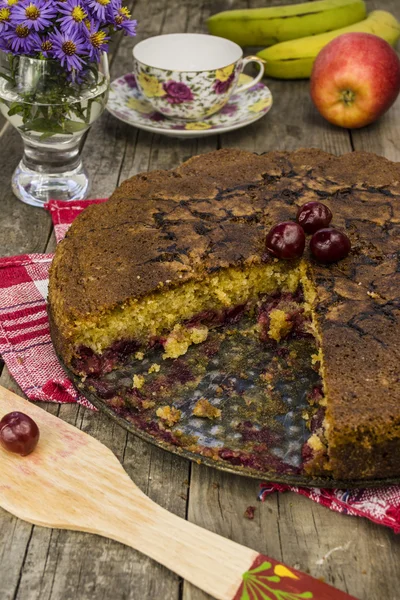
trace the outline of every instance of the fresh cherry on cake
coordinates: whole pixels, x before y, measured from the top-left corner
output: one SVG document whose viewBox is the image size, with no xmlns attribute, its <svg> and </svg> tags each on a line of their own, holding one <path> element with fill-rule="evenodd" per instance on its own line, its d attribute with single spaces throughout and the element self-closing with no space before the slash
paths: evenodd
<svg viewBox="0 0 400 600">
<path fill-rule="evenodd" d="M 349 238 L 342 232 L 334 228 L 323 228 L 316 232 L 312 237 L 310 243 L 310 248 L 311 252 L 316 259 L 318 261 L 326 264 L 336 262 L 347 257 L 351 249 L 351 244 Z"/>
<path fill-rule="evenodd" d="M 317 201 L 310 201 L 299 207 L 297 214 L 296 219 L 299 224 L 307 234 L 312 234 L 320 229 L 328 227 L 332 219 L 332 213 L 326 205 Z"/>
<path fill-rule="evenodd" d="M 37 424 L 27 415 L 23 413 L 15 411 L 7 414 L 0 420 L 0 444 L 8 451 L 24 456 L 29 454 L 36 448 L 40 435 Z"/>
<path fill-rule="evenodd" d="M 305 235 L 304 231 L 300 225 L 292 221 L 286 221 L 273 226 L 268 233 L 266 239 L 266 249 L 274 256 L 280 259 L 291 259 L 300 258 L 304 252 L 305 244 Z"/>
</svg>

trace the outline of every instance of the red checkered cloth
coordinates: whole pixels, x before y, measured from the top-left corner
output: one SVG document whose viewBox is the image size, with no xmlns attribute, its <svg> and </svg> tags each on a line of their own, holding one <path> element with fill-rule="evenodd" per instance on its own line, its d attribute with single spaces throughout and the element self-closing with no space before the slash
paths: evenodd
<svg viewBox="0 0 400 600">
<path fill-rule="evenodd" d="M 263 482 L 260 486 L 259 500 L 263 501 L 271 494 L 275 492 L 284 492 L 291 491 L 307 497 L 317 503 L 343 514 L 365 517 L 374 522 L 392 528 L 395 533 L 400 533 L 400 485 L 396 485 L 379 488 L 356 489 L 346 490 L 338 490 L 319 488 L 309 488 Z"/>
<path fill-rule="evenodd" d="M 60 365 L 51 342 L 46 307 L 46 301 L 48 285 L 48 273 L 53 254 L 30 254 L 0 259 L 0 354 L 13 377 L 30 400 L 64 402 L 78 402 L 89 408 L 94 408 L 83 396 L 78 393 Z M 47 206 L 52 215 L 57 243 L 63 238 L 69 226 L 79 213 L 91 203 L 98 203 L 106 201 L 104 200 L 80 201 L 65 203 L 54 201 L 49 202 Z"/>
<path fill-rule="evenodd" d="M 75 389 L 67 377 L 57 359 L 50 337 L 46 309 L 46 301 L 48 282 L 48 271 L 52 258 L 50 254 L 33 254 L 0 259 L 0 352 L 9 370 L 21 388 L 31 400 L 62 402 L 79 402 L 88 407 L 93 408 Z M 392 486 L 383 488 L 348 490 L 334 490 L 307 488 L 265 483 L 261 485 L 260 500 L 264 500 L 270 493 L 291 491 L 301 494 L 333 510 L 346 514 L 365 517 L 375 522 L 390 527 L 396 532 L 400 532 L 400 486 Z M 57 241 L 63 238 L 69 226 L 79 213 L 92 202 L 100 203 L 105 200 L 93 200 L 66 203 L 55 201 L 48 202 L 47 208 L 52 215 Z"/>
</svg>

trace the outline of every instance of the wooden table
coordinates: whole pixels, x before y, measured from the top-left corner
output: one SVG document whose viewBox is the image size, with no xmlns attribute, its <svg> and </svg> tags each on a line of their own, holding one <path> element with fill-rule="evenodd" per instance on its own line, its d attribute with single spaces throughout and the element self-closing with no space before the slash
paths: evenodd
<svg viewBox="0 0 400 600">
<path fill-rule="evenodd" d="M 265 503 L 255 503 L 259 485 L 252 480 L 219 472 L 168 454 L 128 434 L 107 418 L 78 406 L 45 404 L 45 408 L 97 438 L 112 449 L 136 483 L 154 500 L 171 511 L 200 525 L 321 578 L 363 600 L 397 600 L 400 596 L 400 536 L 395 536 L 391 530 L 362 519 L 337 514 L 295 494 L 272 495 Z M 233 133 L 197 140 L 179 141 L 136 130 L 105 114 L 91 129 L 83 149 L 83 158 L 93 180 L 92 197 L 103 197 L 110 194 L 120 182 L 141 171 L 172 168 L 192 156 L 222 147 L 236 147 L 253 151 L 292 150 L 301 147 L 317 147 L 336 154 L 357 150 L 371 151 L 400 162 L 400 101 L 376 124 L 362 130 L 349 132 L 332 127 L 316 114 L 309 97 L 307 81 L 295 82 L 269 81 L 275 103 L 269 115 L 253 125 Z M 111 541 L 84 534 L 33 527 L 0 510 L 0 600 L 205 600 L 208 596 L 140 554 Z M 26 206 L 13 197 L 10 186 L 11 175 L 21 156 L 21 144 L 18 133 L 0 120 L 0 256 L 32 252 L 52 252 L 55 244 L 49 215 L 42 210 Z M 133 12 L 140 25 L 136 42 L 151 35 L 185 31 L 202 32 L 208 15 L 222 9 L 285 3 L 284 0 L 238 0 L 217 2 L 201 0 L 133 0 Z M 131 70 L 132 40 L 124 37 L 113 50 L 111 73 L 115 77 Z M 368 9 L 387 8 L 400 19 L 399 0 L 367 0 Z M 0 383 L 11 389 L 17 388 L 4 367 Z M 248 505 L 256 505 L 255 519 L 251 521 L 243 516 Z"/>
</svg>

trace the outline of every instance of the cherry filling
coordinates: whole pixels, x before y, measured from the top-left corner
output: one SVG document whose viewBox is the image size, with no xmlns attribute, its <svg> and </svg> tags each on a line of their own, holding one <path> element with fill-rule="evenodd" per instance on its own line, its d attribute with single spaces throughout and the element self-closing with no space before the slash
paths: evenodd
<svg viewBox="0 0 400 600">
<path fill-rule="evenodd" d="M 268 297 L 258 308 L 257 320 L 260 327 L 260 339 L 267 342 L 270 338 L 271 314 L 274 310 L 284 311 L 285 315 L 285 319 L 287 324 L 286 333 L 284 329 L 281 337 L 297 338 L 312 337 L 311 328 L 311 317 L 304 312 L 303 304 L 304 300 L 301 293 L 297 292 L 296 294 L 289 293 L 277 294 Z"/>
<path fill-rule="evenodd" d="M 184 322 L 187 327 L 193 327 L 201 325 L 207 325 L 209 328 L 238 322 L 244 313 L 246 308 L 246 304 L 242 304 L 235 307 L 219 311 L 211 310 L 202 311 L 190 319 Z"/>
<path fill-rule="evenodd" d="M 73 359 L 72 366 L 75 371 L 85 375 L 90 375 L 94 377 L 98 377 L 112 371 L 117 366 L 125 361 L 130 355 L 139 350 L 140 344 L 134 340 L 122 340 L 116 342 L 101 355 L 96 354 L 94 351 L 87 347 L 81 346 L 78 351 L 79 356 Z"/>
<path fill-rule="evenodd" d="M 89 348 L 85 346 L 81 346 L 78 351 L 78 356 L 73 360 L 72 365 L 74 371 L 87 376 L 96 377 L 100 377 L 110 372 L 114 369 L 123 364 L 136 352 L 143 349 L 138 341 L 134 340 L 120 340 L 115 343 L 100 355 Z M 209 310 L 203 311 L 199 313 L 183 323 L 185 327 L 189 328 L 201 325 L 205 325 L 210 328 L 219 327 L 226 325 L 235 323 L 239 321 L 246 309 L 246 304 L 242 304 L 235 307 L 219 311 Z M 152 338 L 145 350 L 155 347 L 159 345 L 164 345 L 166 341 L 167 337 L 160 337 L 156 338 Z M 106 395 L 101 396 L 106 398 Z"/>
</svg>

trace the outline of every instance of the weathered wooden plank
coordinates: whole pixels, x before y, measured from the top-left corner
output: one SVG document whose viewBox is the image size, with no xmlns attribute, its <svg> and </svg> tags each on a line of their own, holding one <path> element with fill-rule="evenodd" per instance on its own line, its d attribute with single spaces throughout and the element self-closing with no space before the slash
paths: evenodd
<svg viewBox="0 0 400 600">
<path fill-rule="evenodd" d="M 42 252 L 50 232 L 51 222 L 49 216 L 43 210 L 34 208 L 19 201 L 13 194 L 11 188 L 11 179 L 13 172 L 22 156 L 22 144 L 19 133 L 3 121 L 0 124 L 0 154 L 1 158 L 0 181 L 0 197 L 1 215 L 0 238 L 0 256 L 37 252 Z"/>
</svg>

